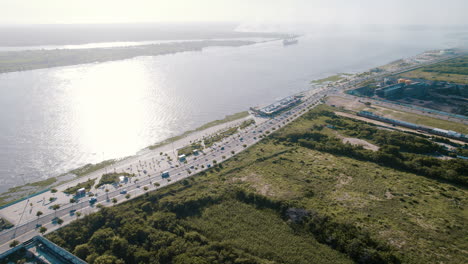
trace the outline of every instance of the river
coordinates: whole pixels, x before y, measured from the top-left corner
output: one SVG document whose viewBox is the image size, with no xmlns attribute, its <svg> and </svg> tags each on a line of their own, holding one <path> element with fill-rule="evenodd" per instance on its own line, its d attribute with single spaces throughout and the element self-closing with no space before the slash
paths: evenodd
<svg viewBox="0 0 468 264">
<path fill-rule="evenodd" d="M 393 30 L 389 31 L 369 30 L 341 30 L 337 32 L 312 32 L 301 37 L 297 45 L 283 46 L 280 41 L 276 41 L 240 47 L 210 47 L 200 52 L 189 52 L 153 57 L 140 57 L 126 60 L 0 74 L 0 192 L 19 184 L 43 179 L 54 176 L 87 163 L 132 155 L 147 146 L 226 115 L 246 110 L 251 106 L 268 103 L 291 94 L 309 89 L 311 80 L 342 72 L 360 72 L 401 58 L 415 55 L 429 49 L 447 48 L 457 44 L 457 35 L 452 32 L 424 30 Z"/>
</svg>

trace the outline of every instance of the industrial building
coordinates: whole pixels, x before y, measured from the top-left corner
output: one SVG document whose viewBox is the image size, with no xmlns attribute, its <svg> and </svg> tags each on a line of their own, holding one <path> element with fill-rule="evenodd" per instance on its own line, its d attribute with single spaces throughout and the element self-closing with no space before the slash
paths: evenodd
<svg viewBox="0 0 468 264">
<path fill-rule="evenodd" d="M 375 90 L 375 92 L 379 97 L 393 99 L 405 97 L 409 97 L 420 98 L 426 96 L 428 93 L 428 84 L 421 82 L 414 82 L 410 80 L 406 79 L 398 79 L 398 83 L 396 84 L 386 86 Z"/>
</svg>

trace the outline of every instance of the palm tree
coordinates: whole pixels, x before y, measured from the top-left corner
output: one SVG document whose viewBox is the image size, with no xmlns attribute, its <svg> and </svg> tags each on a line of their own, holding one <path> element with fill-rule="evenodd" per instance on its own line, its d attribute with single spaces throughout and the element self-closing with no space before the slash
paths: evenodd
<svg viewBox="0 0 468 264">
<path fill-rule="evenodd" d="M 56 209 L 57 211 L 60 207 L 60 205 L 56 204 L 51 207 L 54 211 L 54 215 L 56 218 Z"/>
<path fill-rule="evenodd" d="M 38 224 L 38 220 L 41 215 L 43 215 L 43 212 L 41 211 L 37 211 L 36 215 L 37 217 L 37 222 Z"/>
</svg>

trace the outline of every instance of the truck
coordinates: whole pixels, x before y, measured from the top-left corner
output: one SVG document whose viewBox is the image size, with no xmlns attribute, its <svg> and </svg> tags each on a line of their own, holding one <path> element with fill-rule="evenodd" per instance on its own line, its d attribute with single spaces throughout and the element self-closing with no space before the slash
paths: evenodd
<svg viewBox="0 0 468 264">
<path fill-rule="evenodd" d="M 168 171 L 164 171 L 161 175 L 162 178 L 169 178 L 169 176 L 170 176 Z"/>
</svg>

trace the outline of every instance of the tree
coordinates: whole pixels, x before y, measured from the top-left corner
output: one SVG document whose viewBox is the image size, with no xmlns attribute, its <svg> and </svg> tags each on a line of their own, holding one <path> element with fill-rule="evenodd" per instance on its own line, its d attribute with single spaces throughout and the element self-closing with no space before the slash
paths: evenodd
<svg viewBox="0 0 468 264">
<path fill-rule="evenodd" d="M 76 212 L 76 216 L 78 219 L 81 215 L 81 212 Z"/>
<path fill-rule="evenodd" d="M 47 232 L 47 228 L 43 226 L 41 227 L 40 227 L 39 231 L 41 234 L 45 234 L 43 233 Z"/>
<path fill-rule="evenodd" d="M 19 246 L 19 241 L 15 240 L 14 240 L 8 245 L 12 248 L 13 248 L 17 246 L 18 244 Z"/>
<path fill-rule="evenodd" d="M 59 219 L 58 217 L 57 222 L 59 225 L 63 224 L 64 220 L 63 221 L 60 217 Z"/>
<path fill-rule="evenodd" d="M 54 215 L 56 216 L 56 209 L 57 211 L 60 207 L 60 205 L 58 204 L 56 204 L 51 207 L 54 211 Z"/>
<path fill-rule="evenodd" d="M 85 259 L 90 253 L 90 251 L 89 247 L 86 243 L 84 244 L 83 244 L 76 246 L 73 252 L 77 257 L 81 259 Z"/>
<path fill-rule="evenodd" d="M 112 201 L 114 204 L 117 203 L 117 199 L 115 198 L 113 198 Z"/>
<path fill-rule="evenodd" d="M 51 188 L 51 193 L 56 193 L 57 191 L 57 189 L 53 188 L 52 190 Z"/>
<path fill-rule="evenodd" d="M 115 256 L 107 255 L 103 255 L 98 257 L 94 260 L 94 263 L 97 264 L 112 264 L 116 263 L 117 259 Z"/>
<path fill-rule="evenodd" d="M 76 199 L 72 198 L 70 199 L 70 203 L 75 203 L 76 201 Z"/>
<path fill-rule="evenodd" d="M 38 222 L 40 216 L 44 214 L 43 213 L 42 211 L 37 211 L 36 215 L 37 217 L 37 221 L 36 226 Z"/>
</svg>

